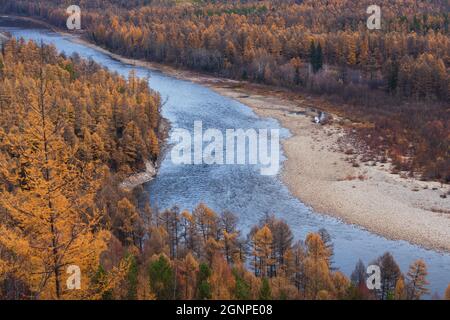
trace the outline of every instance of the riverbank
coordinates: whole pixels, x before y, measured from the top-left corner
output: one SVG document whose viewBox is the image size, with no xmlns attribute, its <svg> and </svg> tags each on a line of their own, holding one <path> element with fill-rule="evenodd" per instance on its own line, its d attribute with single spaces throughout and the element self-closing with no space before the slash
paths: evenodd
<svg viewBox="0 0 450 320">
<path fill-rule="evenodd" d="M 144 160 L 144 170 L 130 175 L 124 178 L 120 184 L 120 188 L 130 192 L 138 186 L 151 182 L 156 176 L 162 160 L 169 146 L 166 143 L 169 136 L 170 127 L 170 123 L 168 120 L 161 117 L 158 129 L 158 134 L 160 145 L 160 156 L 155 163 L 149 160 Z M 33 25 L 38 25 L 57 33 L 67 36 L 71 36 L 74 34 L 67 33 L 45 22 L 33 18 L 14 16 L 0 16 L 18 20 L 25 21 Z M 101 51 L 106 54 L 117 60 L 120 58 L 118 57 L 113 57 L 111 53 L 89 43 L 81 38 L 75 37 L 76 42 L 81 43 L 86 46 L 93 47 L 97 50 Z M 0 32 L 0 44 L 9 40 L 9 35 Z"/>
<path fill-rule="evenodd" d="M 294 195 L 317 211 L 340 218 L 348 223 L 360 225 L 371 231 L 392 239 L 401 239 L 430 248 L 450 251 L 450 201 L 440 197 L 448 191 L 449 186 L 409 179 L 405 179 L 390 173 L 389 164 L 379 164 L 375 166 L 353 160 L 345 151 L 345 146 L 352 144 L 345 132 L 346 126 L 335 121 L 332 125 L 320 126 L 311 122 L 310 107 L 326 110 L 333 110 L 333 106 L 327 102 L 317 98 L 289 93 L 269 87 L 229 80 L 224 80 L 188 71 L 179 70 L 158 64 L 124 58 L 111 53 L 80 38 L 76 39 L 83 44 L 96 49 L 123 63 L 159 70 L 171 76 L 205 85 L 223 95 L 238 100 L 254 109 L 260 116 L 278 119 L 282 125 L 291 131 L 292 137 L 283 142 L 283 147 L 287 157 L 281 177 Z"/>
<path fill-rule="evenodd" d="M 333 110 L 329 103 L 313 97 L 290 95 L 286 100 L 286 92 L 263 86 L 222 79 L 186 70 L 179 70 L 168 66 L 121 57 L 99 48 L 105 53 L 121 62 L 160 71 L 173 77 L 198 83 L 209 87 L 220 94 L 237 100 L 250 107 L 260 116 L 274 118 L 292 133 L 292 137 L 282 142 L 287 159 L 283 167 L 281 178 L 293 194 L 316 211 L 339 218 L 347 223 L 359 225 L 370 231 L 394 240 L 404 240 L 430 249 L 450 251 L 450 199 L 440 197 L 450 191 L 450 186 L 434 182 L 424 182 L 391 174 L 390 165 L 379 163 L 375 166 L 357 160 L 357 164 L 346 152 L 345 144 L 352 146 L 343 127 L 336 123 L 323 126 L 313 123 L 311 108 L 326 110 Z M 86 45 L 99 49 L 97 46 L 79 39 Z M 333 115 L 335 119 L 339 116 Z"/>
<path fill-rule="evenodd" d="M 446 251 L 450 251 L 450 199 L 440 197 L 449 190 L 449 186 L 433 182 L 425 182 L 414 179 L 406 179 L 390 173 L 390 164 L 379 164 L 375 166 L 366 166 L 361 163 L 356 168 L 353 161 L 347 161 L 348 156 L 342 146 L 352 141 L 345 142 L 347 136 L 343 127 L 337 124 L 323 126 L 314 124 L 308 110 L 312 107 L 332 111 L 332 106 L 327 106 L 327 102 L 310 97 L 297 96 L 286 99 L 284 91 L 278 91 L 265 86 L 261 86 L 230 80 L 225 80 L 185 70 L 177 70 L 171 67 L 153 63 L 124 58 L 100 48 L 105 53 L 122 62 L 161 71 L 171 76 L 205 85 L 223 95 L 237 100 L 250 107 L 260 116 L 274 118 L 281 122 L 282 126 L 290 130 L 293 136 L 282 143 L 287 160 L 284 164 L 281 178 L 293 194 L 316 211 L 337 217 L 348 223 L 358 225 L 390 239 L 403 240 L 429 248 Z M 79 39 L 86 45 L 99 49 L 97 46 Z"/>
<path fill-rule="evenodd" d="M 192 81 L 209 87 L 220 94 L 237 100 L 250 107 L 260 116 L 274 118 L 292 133 L 292 137 L 283 142 L 283 147 L 287 160 L 284 164 L 281 177 L 294 196 L 317 211 L 339 218 L 348 223 L 361 226 L 370 231 L 391 239 L 407 241 L 430 249 L 450 251 L 450 198 L 440 198 L 450 190 L 450 186 L 434 182 L 425 182 L 392 174 L 388 163 L 379 163 L 374 166 L 346 154 L 346 150 L 353 148 L 343 126 L 334 121 L 334 124 L 323 126 L 313 123 L 311 108 L 326 110 L 333 110 L 333 106 L 323 100 L 307 96 L 288 94 L 283 90 L 231 80 L 226 80 L 186 70 L 177 70 L 171 67 L 148 62 L 129 59 L 112 54 L 114 58 L 123 62 L 156 70 L 180 79 Z M 350 121 L 342 119 L 345 124 Z M 333 115 L 335 119 L 340 117 Z"/>
<path fill-rule="evenodd" d="M 295 99 L 285 100 L 283 92 L 271 91 L 267 88 L 247 86 L 241 88 L 211 84 L 217 92 L 236 99 L 253 108 L 258 115 L 278 119 L 282 126 L 290 130 L 293 136 L 282 143 L 287 160 L 284 165 L 281 177 L 292 193 L 303 202 L 309 205 L 316 211 L 337 217 L 348 223 L 361 226 L 370 231 L 391 239 L 402 240 L 437 250 L 450 251 L 450 199 L 442 197 L 450 190 L 450 186 L 434 182 L 421 181 L 392 174 L 390 164 L 362 162 L 360 157 L 348 154 L 347 150 L 354 148 L 353 142 L 345 131 L 346 127 L 337 123 L 347 121 L 336 121 L 332 124 L 323 126 L 313 123 L 309 110 L 312 105 L 324 110 L 331 110 L 332 106 L 326 107 L 327 102 L 312 98 L 299 96 Z M 340 119 L 335 114 L 334 119 Z"/>
<path fill-rule="evenodd" d="M 160 144 L 160 155 L 155 163 L 149 160 L 145 160 L 145 170 L 131 175 L 123 180 L 120 186 L 123 190 L 127 191 L 131 191 L 137 187 L 145 184 L 150 182 L 157 176 L 161 163 L 165 156 L 165 155 L 169 148 L 169 146 L 167 143 L 169 135 L 170 128 L 170 124 L 168 120 L 161 118 L 160 124 L 158 129 L 158 133 Z"/>
</svg>

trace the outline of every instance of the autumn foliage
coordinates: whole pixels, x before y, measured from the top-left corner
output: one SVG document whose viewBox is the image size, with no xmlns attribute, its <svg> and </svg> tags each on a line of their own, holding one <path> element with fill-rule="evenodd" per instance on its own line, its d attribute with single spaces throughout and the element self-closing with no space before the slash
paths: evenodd
<svg viewBox="0 0 450 320">
<path fill-rule="evenodd" d="M 121 193 L 116 184 L 108 184 L 113 178 L 139 169 L 145 159 L 157 159 L 158 153 L 152 153 L 159 141 L 146 141 L 143 137 L 157 129 L 159 118 L 159 97 L 148 89 L 147 83 L 130 75 L 129 81 L 111 74 L 93 63 L 74 57 L 68 58 L 56 54 L 55 48 L 12 40 L 4 46 L 1 56 L 2 66 L 0 73 L 0 192 L 0 278 L 5 284 L 24 288 L 16 298 L 45 299 L 80 298 L 98 298 L 116 282 L 116 277 L 127 264 L 126 258 L 110 266 L 102 281 L 92 284 L 101 262 L 101 254 L 107 251 L 113 237 L 123 237 L 124 243 L 134 242 L 126 223 L 131 219 L 139 220 L 135 205 L 124 196 L 117 202 L 116 209 L 105 203 L 113 201 L 111 192 L 106 200 L 102 195 L 105 188 L 114 189 L 116 194 Z M 86 276 L 82 278 L 82 290 L 66 291 L 66 267 L 76 264 Z"/>
<path fill-rule="evenodd" d="M 304 241 L 295 239 L 287 223 L 271 215 L 266 216 L 245 235 L 238 227 L 238 218 L 231 212 L 218 213 L 202 203 L 192 210 L 171 209 L 159 211 L 140 201 L 146 195 L 142 188 L 127 193 L 118 187 L 120 181 L 129 174 L 143 168 L 145 159 L 156 161 L 159 155 L 160 97 L 149 88 L 146 79 L 138 79 L 132 72 L 127 79 L 110 73 L 91 61 L 58 55 L 54 47 L 12 40 L 5 45 L 0 55 L 0 293 L 2 299 L 395 299 L 419 299 L 428 293 L 427 270 L 424 260 L 415 261 L 404 276 L 393 256 L 387 252 L 373 261 L 382 271 L 381 290 L 367 290 L 365 264 L 360 260 L 350 279 L 334 266 L 332 237 L 324 229 L 305 235 Z M 221 73 L 227 76 L 292 87 L 305 86 L 313 90 L 328 71 L 335 74 L 336 83 L 351 87 L 353 71 L 366 86 L 371 81 L 394 85 L 383 89 L 399 95 L 437 101 L 449 93 L 440 80 L 448 81 L 446 47 L 449 43 L 443 33 L 448 23 L 443 15 L 429 15 L 427 19 L 418 20 L 409 14 L 403 20 L 392 14 L 391 28 L 413 29 L 416 34 L 391 32 L 383 37 L 362 32 L 342 1 L 330 1 L 333 7 L 348 13 L 342 21 L 325 13 L 316 19 L 306 19 L 314 3 L 274 5 L 261 1 L 256 4 L 249 2 L 236 7 L 234 3 L 209 4 L 201 9 L 194 6 L 168 6 L 142 7 L 128 1 L 129 11 L 118 10 L 118 15 L 110 13 L 102 17 L 94 10 L 85 17 L 90 37 L 116 52 Z M 418 123 L 421 131 L 426 127 L 431 149 L 421 140 L 415 146 L 417 168 L 423 168 L 427 163 L 423 156 L 430 149 L 437 160 L 430 169 L 436 177 L 447 172 L 444 145 L 433 145 L 448 133 L 448 118 Z M 37 10 L 55 23 L 63 22 L 64 12 L 46 5 L 53 2 L 6 1 L 2 9 L 37 14 Z M 66 267 L 77 264 L 82 270 L 82 290 L 66 290 Z M 404 146 L 406 138 L 388 124 L 383 128 Z M 337 33 L 330 30 L 332 22 L 343 24 L 345 30 Z M 106 1 L 89 1 L 93 8 L 102 7 Z M 316 70 L 309 71 L 306 62 L 314 63 Z M 322 63 L 334 66 L 324 71 Z"/>
<path fill-rule="evenodd" d="M 447 1 L 439 0 L 425 2 L 416 0 L 400 1 L 383 0 L 376 3 L 382 7 L 382 29 L 373 31 L 366 29 L 366 8 L 374 3 L 370 0 L 240 1 L 184 1 L 180 4 L 175 1 L 86 1 L 75 1 L 82 7 L 84 36 L 95 43 L 122 55 L 198 70 L 226 77 L 283 87 L 302 94 L 317 94 L 333 102 L 332 110 L 359 122 L 369 123 L 370 129 L 358 130 L 358 136 L 369 148 L 374 160 L 384 157 L 391 158 L 395 172 L 404 171 L 428 179 L 450 181 L 449 127 L 448 102 L 450 95 L 450 83 L 448 71 L 450 64 L 449 18 Z M 64 29 L 67 17 L 65 9 L 69 4 L 64 0 L 31 1 L 25 0 L 10 0 L 0 6 L 3 12 L 21 14 L 37 17 Z"/>
</svg>

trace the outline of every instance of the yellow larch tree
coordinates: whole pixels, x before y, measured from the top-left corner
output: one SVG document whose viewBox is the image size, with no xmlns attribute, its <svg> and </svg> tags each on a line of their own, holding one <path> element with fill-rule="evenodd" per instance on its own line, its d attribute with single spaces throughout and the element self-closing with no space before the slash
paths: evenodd
<svg viewBox="0 0 450 320">
<path fill-rule="evenodd" d="M 325 296 L 330 296 L 332 291 L 334 291 L 329 265 L 330 253 L 324 244 L 320 235 L 316 233 L 312 233 L 307 236 L 305 243 L 307 247 L 307 254 L 304 263 L 306 283 L 305 288 L 305 295 L 307 299 L 324 299 Z"/>
<path fill-rule="evenodd" d="M 348 292 L 348 290 L 350 286 L 350 282 L 348 278 L 341 272 L 340 271 L 336 271 L 336 272 L 332 274 L 332 279 L 334 290 L 334 294 L 335 298 L 340 300 L 345 299 Z"/>
<path fill-rule="evenodd" d="M 215 254 L 212 260 L 211 268 L 212 272 L 209 281 L 211 288 L 212 300 L 228 300 L 233 299 L 232 293 L 235 286 L 235 279 L 232 274 L 230 266 L 226 262 L 223 256 L 219 254 Z"/>
<path fill-rule="evenodd" d="M 406 300 L 407 297 L 405 284 L 403 276 L 400 276 L 396 284 L 394 294 L 394 299 L 397 300 Z"/>
<path fill-rule="evenodd" d="M 427 288 L 428 282 L 426 279 L 427 273 L 428 275 L 426 263 L 421 259 L 420 259 L 412 263 L 407 274 L 408 283 L 407 286 L 407 295 L 409 299 L 414 300 L 418 300 L 425 294 L 429 293 L 429 289 Z"/>
<path fill-rule="evenodd" d="M 68 146 L 62 137 L 63 124 L 59 115 L 60 106 L 55 103 L 58 90 L 61 83 L 52 80 L 56 77 L 53 68 L 42 61 L 37 79 L 28 81 L 28 104 L 23 106 L 24 113 L 19 126 L 3 132 L 0 138 L 8 152 L 1 155 L 0 168 L 0 176 L 7 182 L 2 185 L 0 205 L 4 210 L 4 222 L 0 227 L 0 247 L 2 251 L 0 257 L 1 276 L 7 274 L 11 275 L 19 279 L 29 287 L 32 299 L 56 299 L 88 297 L 90 293 L 90 276 L 94 274 L 98 266 L 101 252 L 105 250 L 109 232 L 103 230 L 100 224 L 102 213 L 94 204 L 94 196 L 99 186 L 102 173 L 93 162 L 79 162 L 75 156 L 78 148 Z M 68 277 L 67 268 L 73 264 L 81 269 L 81 289 L 69 291 L 66 282 Z"/>
<path fill-rule="evenodd" d="M 183 278 L 183 284 L 184 290 L 183 295 L 183 299 L 190 300 L 195 297 L 196 281 L 196 276 L 198 272 L 199 268 L 199 264 L 190 251 L 182 261 L 181 266 L 181 271 Z"/>
<path fill-rule="evenodd" d="M 256 231 L 253 237 L 253 254 L 254 258 L 253 265 L 255 269 L 255 274 L 264 277 L 271 276 L 270 271 L 275 262 L 273 258 L 273 253 L 272 246 L 273 238 L 272 233 L 270 229 L 266 224 L 263 227 Z"/>
</svg>

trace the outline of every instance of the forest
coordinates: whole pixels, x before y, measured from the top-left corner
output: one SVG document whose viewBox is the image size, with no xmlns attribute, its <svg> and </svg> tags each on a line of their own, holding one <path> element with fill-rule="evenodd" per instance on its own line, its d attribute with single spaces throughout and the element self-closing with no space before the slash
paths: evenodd
<svg viewBox="0 0 450 320">
<path fill-rule="evenodd" d="M 100 254 L 106 249 L 111 240 L 111 231 L 126 235 L 137 219 L 135 195 L 126 193 L 117 186 L 125 176 L 142 168 L 146 159 L 156 160 L 159 154 L 159 141 L 158 137 L 160 98 L 158 94 L 149 89 L 147 79 L 137 79 L 133 73 L 126 79 L 110 73 L 93 62 L 81 59 L 77 56 L 67 57 L 58 55 L 54 47 L 13 40 L 5 44 L 0 55 L 0 256 L 0 280 L 2 284 L 2 294 L 26 294 L 30 298 L 60 298 L 64 296 L 62 289 L 62 270 L 69 264 L 79 265 L 87 273 L 98 267 Z"/>
<path fill-rule="evenodd" d="M 304 241 L 296 241 L 287 223 L 268 214 L 245 237 L 239 229 L 237 217 L 229 211 L 218 214 L 202 203 L 192 213 L 174 208 L 160 212 L 151 209 L 148 203 L 139 206 L 139 195 L 146 196 L 142 189 L 127 193 L 118 187 L 119 178 L 139 167 L 142 160 L 138 153 L 157 158 L 159 148 L 156 132 L 159 119 L 159 96 L 149 89 L 146 80 L 139 80 L 131 73 L 127 80 L 111 73 L 90 61 L 57 54 L 54 47 L 13 40 L 6 43 L 0 56 L 1 110 L 0 143 L 0 299 L 262 299 L 419 299 L 427 293 L 427 267 L 423 260 L 414 261 L 406 274 L 402 274 L 392 255 L 388 252 L 371 262 L 381 267 L 381 290 L 368 291 L 366 266 L 359 260 L 350 280 L 333 265 L 333 246 L 330 235 L 323 229 L 307 235 Z M 70 265 L 78 265 L 83 273 L 81 290 L 69 290 L 65 286 L 67 275 L 64 269 Z M 444 297 L 450 299 L 450 284 Z M 148 142 L 142 136 L 150 137 Z"/>
<path fill-rule="evenodd" d="M 334 246 L 326 229 L 307 234 L 303 240 L 295 240 L 288 223 L 268 214 L 246 234 L 239 228 L 238 218 L 231 212 L 216 212 L 203 203 L 191 211 L 174 208 L 158 211 L 141 199 L 149 199 L 142 187 L 127 192 L 119 187 L 123 178 L 142 169 L 146 158 L 157 162 L 161 146 L 161 98 L 149 87 L 148 79 L 139 79 L 133 72 L 126 78 L 110 72 L 92 61 L 57 53 L 55 47 L 11 39 L 0 52 L 0 299 L 83 299 L 108 300 L 235 299 L 284 300 L 288 299 L 331 300 L 357 299 L 418 300 L 427 295 L 450 300 L 450 284 L 442 297 L 428 290 L 426 263 L 422 260 L 413 261 L 404 274 L 389 251 L 369 263 L 381 267 L 381 290 L 367 290 L 366 264 L 359 260 L 349 278 L 333 264 Z M 332 95 L 329 73 L 358 74 L 358 82 L 336 81 L 336 92 L 364 92 L 367 99 L 373 92 L 391 103 L 405 99 L 407 106 L 387 105 L 392 111 L 356 100 L 351 112 L 377 109 L 368 116 L 380 134 L 397 147 L 390 152 L 401 157 L 407 152 L 411 159 L 406 169 L 420 170 L 430 178 L 446 179 L 448 171 L 448 119 L 444 93 L 448 96 L 448 23 L 436 0 L 421 7 L 425 16 L 397 21 L 399 8 L 393 7 L 392 26 L 392 38 L 386 42 L 386 35 L 366 34 L 352 16 L 350 1 L 330 1 L 343 16 L 317 16 L 317 20 L 309 19 L 308 10 L 319 10 L 325 1 L 272 2 L 260 1 L 214 1 L 202 3 L 201 8 L 192 4 L 174 5 L 166 1 L 137 1 L 86 1 L 85 6 L 94 10 L 84 13 L 86 36 L 113 51 L 129 56 L 164 62 L 232 77 Z M 60 27 L 66 22 L 65 10 L 54 5 L 66 2 L 54 1 L 2 1 L 2 10 L 44 18 Z M 355 44 L 357 62 L 351 66 L 347 43 L 353 33 L 355 41 L 361 36 L 369 41 L 371 55 L 378 50 L 381 63 L 372 79 L 380 88 L 362 90 L 371 83 L 361 61 L 360 46 Z M 398 61 L 398 83 L 408 83 L 408 94 L 396 88 L 386 89 L 385 64 L 392 53 Z M 68 290 L 66 268 L 72 265 L 80 266 L 82 274 L 81 290 Z M 403 58 L 416 73 L 405 72 L 410 78 L 401 82 L 400 62 Z M 408 81 L 421 81 L 428 79 L 431 90 L 423 94 Z M 398 45 L 410 35 L 415 34 L 411 49 Z M 303 56 L 300 45 L 289 54 L 289 45 L 298 46 L 307 34 Z M 333 31 L 333 22 L 342 23 L 344 35 Z M 330 56 L 332 43 L 345 59 Z M 209 69 L 219 61 L 230 64 L 228 68 Z M 279 50 L 265 42 L 274 31 L 271 42 L 280 43 Z M 410 110 L 423 107 L 428 116 Z M 254 53 L 246 58 L 245 47 Z M 280 79 L 291 74 L 292 80 Z"/>
<path fill-rule="evenodd" d="M 265 84 L 305 94 L 314 94 L 326 97 L 337 105 L 331 110 L 362 124 L 357 127 L 355 137 L 366 144 L 374 158 L 388 157 L 394 165 L 395 172 L 403 171 L 426 180 L 450 181 L 449 111 L 450 85 L 449 75 L 450 51 L 448 4 L 447 0 L 419 1 L 376 1 L 382 8 L 382 29 L 373 31 L 366 29 L 366 8 L 374 2 L 368 0 L 240 1 L 234 0 L 210 1 L 128 1 L 110 0 L 106 1 L 22 0 L 6 0 L 0 7 L 1 12 L 36 17 L 64 29 L 67 18 L 66 7 L 75 3 L 81 6 L 84 33 L 87 39 L 116 53 L 129 57 L 158 62 L 209 73 L 219 76 Z"/>
</svg>

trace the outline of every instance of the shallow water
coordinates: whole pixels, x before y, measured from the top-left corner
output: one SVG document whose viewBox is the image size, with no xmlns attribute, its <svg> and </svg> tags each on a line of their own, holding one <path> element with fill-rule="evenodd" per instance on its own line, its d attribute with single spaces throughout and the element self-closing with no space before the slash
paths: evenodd
<svg viewBox="0 0 450 320">
<path fill-rule="evenodd" d="M 332 236 L 335 249 L 334 265 L 349 276 L 359 258 L 366 264 L 387 251 L 391 251 L 404 273 L 412 261 L 420 258 L 424 259 L 428 266 L 431 293 L 437 292 L 442 295 L 450 280 L 450 254 L 427 250 L 407 242 L 390 240 L 379 236 L 358 227 L 344 223 L 340 220 L 317 213 L 292 196 L 284 184 L 276 177 L 261 175 L 258 167 L 246 165 L 237 166 L 229 165 L 218 166 L 198 165 L 173 165 L 169 151 L 162 162 L 158 177 L 147 185 L 152 205 L 162 209 L 177 205 L 182 209 L 193 209 L 198 203 L 203 202 L 216 211 L 230 210 L 240 217 L 240 229 L 246 232 L 267 213 L 274 214 L 288 222 L 297 239 L 304 239 L 307 233 L 325 227 Z M 58 49 L 69 55 L 76 52 L 82 57 L 91 59 L 122 75 L 126 76 L 134 69 L 139 77 L 150 77 L 150 86 L 161 94 L 163 100 L 168 99 L 162 110 L 163 116 L 171 122 L 172 128 L 184 128 L 192 131 L 194 121 L 202 120 L 204 129 L 215 128 L 222 130 L 236 128 L 279 128 L 285 138 L 289 134 L 276 120 L 258 117 L 250 108 L 237 101 L 224 97 L 205 87 L 188 81 L 179 80 L 156 71 L 132 66 L 119 62 L 96 50 L 75 42 L 72 37 L 59 35 L 45 30 L 0 26 L 0 30 L 11 32 L 15 37 L 36 40 L 54 44 Z"/>
</svg>

